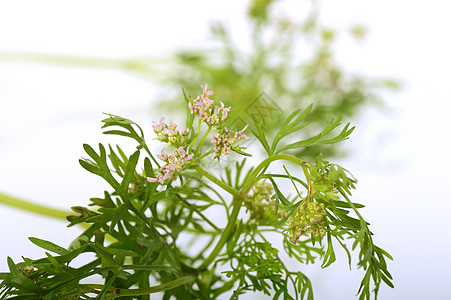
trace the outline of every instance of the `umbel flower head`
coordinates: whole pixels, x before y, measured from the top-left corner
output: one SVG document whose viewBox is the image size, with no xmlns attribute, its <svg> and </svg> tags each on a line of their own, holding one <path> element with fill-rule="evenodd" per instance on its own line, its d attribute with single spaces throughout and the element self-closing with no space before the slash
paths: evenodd
<svg viewBox="0 0 451 300">
<path fill-rule="evenodd" d="M 206 84 L 205 86 L 201 85 L 202 90 L 202 94 L 195 99 L 189 101 L 189 106 L 191 113 L 197 115 L 201 121 L 209 126 L 212 130 L 218 130 L 211 141 L 214 146 L 215 153 L 214 158 L 219 158 L 223 155 L 229 154 L 231 150 L 237 149 L 238 150 L 242 149 L 237 147 L 236 143 L 240 140 L 250 138 L 244 134 L 249 125 L 247 125 L 241 130 L 236 132 L 229 129 L 225 126 L 225 122 L 228 118 L 231 107 L 225 107 L 222 101 L 215 100 L 210 98 L 214 93 L 213 91 L 208 91 L 208 85 Z"/>
<path fill-rule="evenodd" d="M 296 244 L 299 239 L 302 235 L 309 234 L 322 237 L 326 234 L 326 226 L 325 216 L 326 214 L 325 205 L 322 203 L 308 201 L 302 204 L 293 215 L 289 218 L 288 225 L 288 232 L 290 240 L 292 243 Z"/>
<path fill-rule="evenodd" d="M 270 197 L 273 195 L 274 191 L 272 184 L 265 182 L 259 181 L 254 186 L 252 195 L 247 195 L 244 200 L 244 203 L 250 214 L 250 219 L 258 223 L 264 224 L 268 223 L 272 223 L 272 221 L 276 221 L 280 218 L 285 217 L 286 213 L 279 210 L 276 215 L 275 210 L 275 201 Z"/>
<path fill-rule="evenodd" d="M 248 125 L 246 125 L 242 130 L 237 132 L 233 132 L 225 127 L 216 134 L 212 139 L 211 143 L 215 145 L 214 150 L 215 150 L 215 154 L 214 158 L 218 158 L 224 154 L 229 154 L 231 149 L 236 142 L 244 138 L 249 139 L 250 138 L 243 133 L 247 129 Z"/>
<path fill-rule="evenodd" d="M 188 155 L 182 147 L 174 150 L 173 154 L 169 155 L 164 152 L 163 148 L 158 158 L 166 162 L 166 165 L 162 166 L 157 174 L 155 178 L 148 177 L 147 180 L 150 182 L 157 182 L 161 184 L 165 184 L 165 180 L 170 179 L 175 180 L 182 170 L 184 165 L 188 164 L 191 159 L 193 158 L 193 154 Z"/>
<path fill-rule="evenodd" d="M 208 85 L 203 86 L 201 85 L 203 93 L 195 99 L 189 102 L 189 107 L 192 114 L 198 115 L 201 121 L 216 129 L 217 124 L 226 120 L 231 107 L 226 108 L 223 102 L 219 101 L 221 106 L 217 106 L 214 104 L 218 101 L 208 98 L 215 93 L 207 90 Z"/>
<path fill-rule="evenodd" d="M 165 118 L 161 118 L 159 123 L 153 122 L 154 131 L 157 135 L 157 139 L 162 142 L 168 143 L 169 147 L 173 148 L 186 147 L 186 140 L 189 133 L 189 128 L 182 130 L 181 126 L 176 124 L 171 121 L 167 124 L 163 122 Z"/>
<path fill-rule="evenodd" d="M 224 121 L 228 118 L 231 107 L 225 107 L 222 101 L 210 99 L 214 92 L 208 90 L 208 85 L 202 86 L 202 93 L 195 100 L 190 99 L 188 104 L 191 114 L 197 115 L 200 121 L 209 127 L 207 134 L 212 130 L 218 130 L 211 142 L 214 146 L 214 158 L 219 158 L 221 155 L 228 154 L 233 150 L 237 151 L 242 154 L 241 147 L 235 145 L 240 139 L 249 139 L 244 133 L 248 126 L 247 124 L 242 130 L 236 132 L 228 129 L 225 125 Z M 146 178 L 150 182 L 157 182 L 163 185 L 167 179 L 175 180 L 182 170 L 184 166 L 190 164 L 190 160 L 196 155 L 197 149 L 192 153 L 188 154 L 193 148 L 193 143 L 196 141 L 199 128 L 189 148 L 188 141 L 190 131 L 189 128 L 184 129 L 171 121 L 169 123 L 165 123 L 162 117 L 159 123 L 153 122 L 154 131 L 157 135 L 157 140 L 168 144 L 169 148 L 173 149 L 173 154 L 167 155 L 163 149 L 158 158 L 167 163 L 160 168 L 160 172 L 156 174 L 155 178 Z M 203 142 L 203 138 L 200 143 Z"/>
<path fill-rule="evenodd" d="M 159 141 L 167 143 L 170 149 L 173 149 L 173 154 L 169 155 L 165 153 L 165 149 L 163 148 L 160 155 L 156 156 L 167 164 L 161 167 L 155 178 L 147 177 L 148 182 L 157 182 L 163 185 L 167 179 L 175 180 L 182 170 L 184 165 L 193 158 L 193 154 L 188 155 L 185 150 L 186 146 L 186 142 L 189 132 L 188 128 L 182 130 L 181 126 L 176 124 L 171 121 L 167 124 L 163 122 L 165 118 L 161 118 L 159 123 L 153 122 L 153 127 Z"/>
</svg>

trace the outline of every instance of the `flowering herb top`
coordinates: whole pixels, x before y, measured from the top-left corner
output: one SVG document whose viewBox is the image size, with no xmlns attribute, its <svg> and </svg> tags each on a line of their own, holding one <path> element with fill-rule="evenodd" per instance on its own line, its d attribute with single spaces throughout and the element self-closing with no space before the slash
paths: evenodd
<svg viewBox="0 0 451 300">
<path fill-rule="evenodd" d="M 214 93 L 205 84 L 202 88 L 202 94 L 194 99 L 186 97 L 187 119 L 183 126 L 161 120 L 153 125 L 157 141 L 163 144 L 161 152 L 155 157 L 146 143 L 143 130 L 133 121 L 113 115 L 103 120 L 104 133 L 124 136 L 134 139 L 138 144 L 136 151 L 129 156 L 118 146 L 108 145 L 108 150 L 100 143 L 98 152 L 88 145 L 83 146 L 90 159 L 80 159 L 80 165 L 88 171 L 103 178 L 111 187 L 113 191 L 105 191 L 103 197 L 91 198 L 90 208 L 77 206 L 72 208 L 75 214 L 67 217 L 70 225 L 83 224 L 86 230 L 66 248 L 38 238 L 30 238 L 31 242 L 48 251 L 42 259 L 24 258 L 24 262 L 16 263 L 8 257 L 9 273 L 0 273 L 0 298 L 57 299 L 149 299 L 151 293 L 161 293 L 164 299 L 225 299 L 224 293 L 231 299 L 238 299 L 242 293 L 258 292 L 270 295 L 275 299 L 314 299 L 311 281 L 302 272 L 302 264 L 322 260 L 322 267 L 327 267 L 335 261 L 334 240 L 343 248 L 352 263 L 346 240 L 353 239 L 352 248 L 359 251 L 358 264 L 365 272 L 358 291 L 360 300 L 371 299 L 371 286 L 375 299 L 382 282 L 393 288 L 391 275 L 387 269 L 386 258 L 392 259 L 387 252 L 373 244 L 372 234 L 360 211 L 363 205 L 350 201 L 351 189 L 355 188 L 356 181 L 347 170 L 318 156 L 315 162 L 308 162 L 289 153 L 303 147 L 321 144 L 331 144 L 347 139 L 353 129 L 347 124 L 335 136 L 329 137 L 340 124 L 340 119 L 331 121 L 324 130 L 315 136 L 302 139 L 301 129 L 307 125 L 304 120 L 313 106 L 295 111 L 280 122 L 280 127 L 272 139 L 268 139 L 261 120 L 254 117 L 253 124 L 234 130 L 226 127 L 226 122 L 233 110 L 212 97 Z M 203 159 L 211 155 L 218 160 L 233 151 L 244 156 L 249 156 L 239 144 L 240 140 L 249 138 L 248 134 L 257 138 L 267 156 L 249 167 L 245 157 L 226 167 L 224 177 L 218 176 L 203 166 Z M 94 252 L 92 260 L 84 265 L 75 265 L 71 262 L 84 252 Z M 290 264 L 290 269 L 278 254 L 282 250 L 299 261 L 298 265 Z M 277 233 L 283 243 L 283 249 L 276 249 L 267 233 Z M 285 162 L 282 173 L 272 173 L 270 165 Z M 293 189 L 279 188 L 282 179 L 290 184 Z M 93 275 L 102 276 L 103 282 L 99 284 L 98 279 L 90 280 Z M 288 139 L 295 132 L 296 140 Z M 141 163 L 140 157 L 144 152 L 145 157 Z"/>
<path fill-rule="evenodd" d="M 224 154 L 229 154 L 231 150 L 241 150 L 241 148 L 234 146 L 239 140 L 250 138 L 244 134 L 244 133 L 249 125 L 247 125 L 240 131 L 235 132 L 230 130 L 224 125 L 228 117 L 228 113 L 231 108 L 225 108 L 223 102 L 219 100 L 220 106 L 216 105 L 219 101 L 210 99 L 210 98 L 215 92 L 207 90 L 208 85 L 202 86 L 203 93 L 195 99 L 189 101 L 189 106 L 191 113 L 197 115 L 199 118 L 199 122 L 203 122 L 209 126 L 209 129 L 207 133 L 211 130 L 217 130 L 218 132 L 214 136 L 211 142 L 214 146 L 214 151 L 215 153 L 214 158 L 218 158 Z"/>
<path fill-rule="evenodd" d="M 167 164 L 162 166 L 155 177 L 147 177 L 148 182 L 157 182 L 164 185 L 167 180 L 175 180 L 183 168 L 191 165 L 190 161 L 198 151 L 199 147 L 192 151 L 192 147 L 196 141 L 201 127 L 201 123 L 207 124 L 208 129 L 198 146 L 200 146 L 209 133 L 213 130 L 218 132 L 212 138 L 211 143 L 214 144 L 214 158 L 218 158 L 222 155 L 229 154 L 231 150 L 240 151 L 243 147 L 234 146 L 240 139 L 250 139 L 244 133 L 248 126 L 247 124 L 241 131 L 233 132 L 226 127 L 224 121 L 226 121 L 231 107 L 225 108 L 223 102 L 219 100 L 220 106 L 217 106 L 218 100 L 213 100 L 209 98 L 215 93 L 207 90 L 208 85 L 202 86 L 203 93 L 194 100 L 188 100 L 188 104 L 192 115 L 196 115 L 199 119 L 199 122 L 195 138 L 189 138 L 190 128 L 182 129 L 181 125 L 177 125 L 171 121 L 169 124 L 164 123 L 162 117 L 159 123 L 153 122 L 153 127 L 159 141 L 168 144 L 168 146 L 174 153 L 170 155 L 166 154 L 164 148 L 157 157 Z M 213 152 L 211 151 L 203 155 L 202 158 L 207 156 Z M 191 147 L 187 147 L 189 139 L 191 142 Z M 188 155 L 187 151 L 192 153 Z"/>
</svg>

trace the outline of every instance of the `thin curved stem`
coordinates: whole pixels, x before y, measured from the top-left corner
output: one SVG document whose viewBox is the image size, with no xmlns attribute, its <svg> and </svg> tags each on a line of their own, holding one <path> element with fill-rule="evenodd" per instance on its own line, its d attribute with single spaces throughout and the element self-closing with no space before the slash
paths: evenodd
<svg viewBox="0 0 451 300">
<path fill-rule="evenodd" d="M 234 196 L 234 206 L 227 225 L 222 234 L 218 242 L 215 247 L 206 259 L 202 263 L 197 269 L 201 271 L 206 269 L 217 257 L 225 244 L 228 240 L 234 229 L 238 215 L 242 205 L 242 200 L 241 196 L 238 198 Z"/>
<path fill-rule="evenodd" d="M 214 183 L 222 188 L 226 191 L 233 195 L 235 197 L 241 197 L 241 193 L 232 187 L 228 185 L 211 174 L 209 173 L 201 167 L 196 165 L 195 170 L 198 172 L 202 175 L 204 176 Z"/>
<path fill-rule="evenodd" d="M 283 174 L 265 174 L 258 177 L 259 178 L 268 178 L 275 177 L 282 178 L 286 178 L 287 175 Z M 299 179 L 295 177 L 294 176 L 293 180 L 298 182 L 303 185 L 306 189 L 308 189 L 308 185 L 306 183 Z"/>
<path fill-rule="evenodd" d="M 159 285 L 145 288 L 133 289 L 120 289 L 113 287 L 109 287 L 108 290 L 111 293 L 106 296 L 108 298 L 114 298 L 119 296 L 133 296 L 146 295 L 172 289 L 181 285 L 187 284 L 195 280 L 195 277 L 191 276 L 185 276 Z M 96 284 L 81 284 L 80 286 L 84 289 L 90 291 L 95 292 L 94 290 L 100 289 L 104 289 L 106 285 Z"/>
<path fill-rule="evenodd" d="M 290 161 L 302 167 L 304 162 L 304 161 L 294 156 L 285 154 L 276 154 L 278 155 L 271 156 L 262 161 L 252 172 L 246 179 L 243 185 L 242 193 L 246 194 L 250 191 L 255 183 L 255 181 L 262 170 L 268 166 L 273 162 L 279 160 L 285 160 Z"/>
<path fill-rule="evenodd" d="M 227 191 L 234 195 L 233 209 L 229 219 L 227 225 L 214 249 L 198 268 L 201 271 L 207 269 L 209 266 L 219 254 L 232 233 L 234 228 L 242 205 L 243 195 L 246 195 L 252 187 L 261 170 L 267 167 L 272 162 L 278 160 L 286 160 L 291 161 L 301 166 L 303 165 L 304 161 L 294 156 L 283 154 L 272 156 L 266 159 L 256 167 L 244 183 L 241 192 L 239 192 L 213 176 L 201 168 L 196 166 L 197 171 L 204 175 L 212 181 L 222 187 Z"/>
<path fill-rule="evenodd" d="M 199 160 L 200 160 L 205 157 L 215 152 L 215 150 L 213 149 L 201 155 L 198 159 Z"/>
<path fill-rule="evenodd" d="M 214 229 L 214 230 L 218 233 L 222 231 L 213 223 L 200 211 L 194 206 L 192 205 L 187 201 L 178 195 L 177 195 L 179 200 L 190 209 L 194 211 L 197 214 Z"/>
<path fill-rule="evenodd" d="M 159 163 L 155 158 L 148 147 L 147 144 L 144 144 L 144 148 L 151 158 L 155 163 L 159 169 L 160 167 L 161 169 L 161 167 Z"/>
<path fill-rule="evenodd" d="M 195 135 L 193 139 L 188 147 L 188 152 L 191 153 L 191 151 L 194 145 L 197 140 L 200 130 L 201 126 L 201 121 L 199 118 L 198 123 L 198 125 L 197 126 Z"/>
<path fill-rule="evenodd" d="M 212 128 L 210 126 L 205 133 L 201 140 L 198 144 L 194 152 L 195 156 L 196 155 L 204 141 L 210 132 Z"/>
</svg>

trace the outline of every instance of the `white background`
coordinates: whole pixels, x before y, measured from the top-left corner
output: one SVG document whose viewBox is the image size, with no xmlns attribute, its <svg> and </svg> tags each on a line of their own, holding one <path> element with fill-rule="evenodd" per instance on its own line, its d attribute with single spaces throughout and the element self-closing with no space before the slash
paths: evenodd
<svg viewBox="0 0 451 300">
<path fill-rule="evenodd" d="M 340 162 L 360 180 L 353 199 L 368 205 L 363 214 L 370 222 L 377 243 L 392 254 L 395 260 L 388 265 L 395 279 L 395 290 L 383 287 L 380 293 L 382 299 L 451 299 L 451 219 L 449 215 L 451 195 L 449 188 L 451 176 L 449 117 L 451 95 L 449 78 L 451 46 L 449 42 L 451 23 L 447 1 L 390 1 L 386 0 L 370 1 L 323 1 L 322 19 L 329 24 L 342 30 L 354 22 L 366 24 L 370 29 L 368 41 L 356 44 L 341 38 L 336 50 L 340 63 L 352 71 L 367 75 L 399 78 L 405 82 L 402 92 L 385 95 L 388 110 L 367 109 L 357 120 L 350 120 L 358 127 L 347 143 L 351 153 L 350 158 Z M 89 197 L 100 196 L 105 186 L 100 179 L 86 173 L 78 164 L 78 158 L 83 155 L 82 143 L 94 144 L 108 140 L 100 134 L 101 112 L 108 112 L 128 117 L 150 129 L 150 121 L 160 117 L 149 109 L 157 94 L 158 88 L 150 82 L 119 71 L 0 62 L 0 191 L 66 210 L 70 206 L 87 204 Z M 238 41 L 245 41 L 244 5 L 237 1 L 48 1 L 16 1 L 0 1 L 0 52 L 31 52 L 121 58 L 161 55 L 176 47 L 203 47 L 207 41 L 209 21 L 219 19 L 228 21 Z M 0 206 L 0 271 L 6 270 L 6 256 L 18 261 L 21 255 L 35 258 L 44 254 L 27 240 L 28 235 L 48 239 L 65 246 L 80 232 L 77 228 L 67 229 L 64 222 L 48 220 Z M 362 274 L 360 270 L 348 271 L 345 257 L 340 255 L 338 263 L 325 271 L 316 266 L 305 269 L 314 283 L 316 300 L 351 299 L 356 292 Z M 303 6 L 294 4 L 291 11 L 302 10 Z"/>
</svg>

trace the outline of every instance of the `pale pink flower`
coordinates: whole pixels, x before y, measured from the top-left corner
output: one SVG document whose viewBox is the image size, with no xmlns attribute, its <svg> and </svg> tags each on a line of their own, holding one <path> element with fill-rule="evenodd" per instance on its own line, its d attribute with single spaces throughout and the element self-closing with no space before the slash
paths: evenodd
<svg viewBox="0 0 451 300">
<path fill-rule="evenodd" d="M 203 98 L 201 105 L 203 110 L 209 110 L 214 102 L 215 101 L 207 98 L 205 98 L 204 100 Z"/>
<path fill-rule="evenodd" d="M 160 170 L 163 174 L 164 173 L 170 172 L 168 165 L 169 166 L 168 164 L 165 165 L 160 168 Z"/>
<path fill-rule="evenodd" d="M 186 151 L 181 147 L 177 148 L 179 149 L 176 149 L 174 153 L 179 156 L 184 156 L 186 155 Z"/>
<path fill-rule="evenodd" d="M 163 177 L 164 180 L 165 178 L 165 180 L 170 178 L 172 174 L 172 173 L 173 172 L 169 171 L 166 173 L 165 174 Z"/>
<path fill-rule="evenodd" d="M 168 157 L 168 161 L 172 163 L 176 161 L 176 159 L 175 155 L 169 155 Z"/>
<path fill-rule="evenodd" d="M 191 114 L 195 114 L 199 113 L 199 108 L 201 104 L 200 102 L 195 102 L 199 99 L 195 99 L 193 105 L 190 101 L 189 103 L 189 107 L 191 112 Z"/>
<path fill-rule="evenodd" d="M 207 119 L 207 123 L 211 124 L 209 125 L 214 125 L 218 120 L 218 116 L 216 115 L 211 115 L 213 116 L 209 116 Z"/>
<path fill-rule="evenodd" d="M 175 169 L 177 168 L 176 164 L 172 163 L 168 165 L 168 169 L 171 171 L 177 170 Z"/>
<path fill-rule="evenodd" d="M 190 131 L 189 128 L 187 128 L 183 130 L 182 129 L 181 134 L 184 136 L 188 135 Z"/>
<path fill-rule="evenodd" d="M 189 160 L 194 156 L 193 154 L 187 155 L 184 149 L 180 147 L 178 150 L 180 153 L 180 161 L 184 163 L 185 163 Z"/>
<path fill-rule="evenodd" d="M 211 143 L 216 145 L 220 144 L 222 139 L 221 138 L 220 134 L 218 132 L 213 138 L 211 142 Z"/>
<path fill-rule="evenodd" d="M 206 122 L 209 118 L 210 117 L 209 114 L 202 110 L 199 113 L 199 117 L 201 120 Z"/>
<path fill-rule="evenodd" d="M 230 112 L 231 107 L 226 108 L 224 107 L 224 103 L 221 101 L 220 100 L 221 106 L 222 107 L 218 108 L 218 114 L 220 110 L 222 113 L 222 121 L 224 121 L 227 117 L 229 110 Z"/>
<path fill-rule="evenodd" d="M 213 92 L 215 91 L 209 91 L 207 90 L 208 84 L 204 84 L 206 85 L 204 86 L 201 85 L 201 87 L 203 91 L 203 93 L 201 97 L 203 98 L 207 98 L 215 93 Z"/>
<path fill-rule="evenodd" d="M 169 155 L 164 152 L 165 148 L 161 150 L 161 154 L 157 155 L 158 158 L 165 161 L 167 163 L 160 168 L 160 173 L 154 178 L 146 178 L 150 182 L 158 182 L 163 185 L 166 179 L 175 179 L 183 169 L 183 165 L 195 156 L 192 154 L 188 155 L 183 147 L 178 147 L 180 148 L 174 150 L 173 154 Z"/>
<path fill-rule="evenodd" d="M 175 130 L 177 126 L 177 124 L 176 124 L 172 121 L 170 121 L 168 127 L 170 130 Z"/>
<path fill-rule="evenodd" d="M 242 130 L 235 133 L 235 138 L 239 140 L 239 139 L 246 138 L 244 139 L 249 139 L 249 137 L 248 136 L 244 134 L 244 131 L 248 128 L 249 124 L 247 124 Z"/>
<path fill-rule="evenodd" d="M 169 160 L 168 159 L 168 155 L 163 151 L 165 150 L 164 147 L 161 151 L 161 154 L 157 154 L 157 156 L 160 160 L 165 161 Z"/>
<path fill-rule="evenodd" d="M 201 100 L 200 96 L 196 96 L 198 97 L 192 101 L 194 101 L 194 105 L 199 106 L 200 106 L 202 102 L 202 98 Z"/>
<path fill-rule="evenodd" d="M 182 171 L 182 167 L 181 162 L 180 160 L 176 162 L 175 165 L 175 169 L 177 172 L 181 172 Z"/>
<path fill-rule="evenodd" d="M 165 118 L 163 117 L 161 118 L 159 123 L 157 123 L 154 121 L 152 121 L 153 125 L 152 125 L 154 128 L 159 125 L 163 125 L 164 123 L 163 122 Z"/>
<path fill-rule="evenodd" d="M 152 127 L 153 127 L 155 132 L 157 133 L 162 131 L 164 128 L 165 124 L 163 122 L 165 118 L 163 117 L 161 118 L 159 123 L 154 122 L 156 121 L 151 122 L 153 123 Z"/>
<path fill-rule="evenodd" d="M 164 178 L 162 174 L 160 173 L 158 173 L 156 177 L 156 178 L 147 177 L 147 181 L 150 182 L 157 182 L 161 184 L 164 184 Z"/>
<path fill-rule="evenodd" d="M 224 145 L 223 151 L 222 149 L 223 154 L 229 154 L 230 152 L 230 146 L 226 145 L 225 147 Z"/>
</svg>

